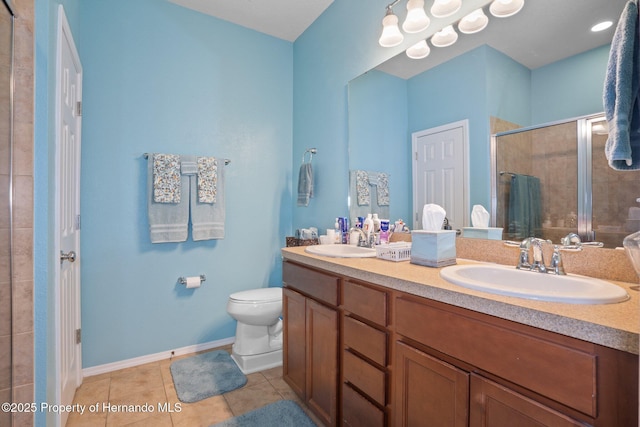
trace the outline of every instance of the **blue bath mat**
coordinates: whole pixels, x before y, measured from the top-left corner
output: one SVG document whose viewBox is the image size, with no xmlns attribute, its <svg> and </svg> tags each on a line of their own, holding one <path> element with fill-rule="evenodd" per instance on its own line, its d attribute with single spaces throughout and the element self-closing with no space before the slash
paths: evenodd
<svg viewBox="0 0 640 427">
<path fill-rule="evenodd" d="M 180 401 L 190 403 L 205 399 L 209 397 L 225 393 L 246 385 L 247 378 L 240 370 L 227 352 L 223 350 L 218 350 L 201 354 L 173 362 L 170 367 L 177 395 Z"/>
<path fill-rule="evenodd" d="M 290 400 L 282 400 L 263 407 L 213 425 L 216 427 L 316 427 L 316 425 L 304 412 L 296 403 Z"/>
</svg>

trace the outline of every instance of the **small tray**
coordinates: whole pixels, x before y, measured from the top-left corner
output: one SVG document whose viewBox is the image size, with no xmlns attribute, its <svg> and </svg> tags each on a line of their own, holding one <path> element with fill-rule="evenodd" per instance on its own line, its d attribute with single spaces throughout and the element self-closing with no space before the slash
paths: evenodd
<svg viewBox="0 0 640 427">
<path fill-rule="evenodd" d="M 411 256 L 411 242 L 398 242 L 382 245 L 378 245 L 375 247 L 376 251 L 376 257 L 379 258 L 396 262 L 410 260 Z"/>
</svg>

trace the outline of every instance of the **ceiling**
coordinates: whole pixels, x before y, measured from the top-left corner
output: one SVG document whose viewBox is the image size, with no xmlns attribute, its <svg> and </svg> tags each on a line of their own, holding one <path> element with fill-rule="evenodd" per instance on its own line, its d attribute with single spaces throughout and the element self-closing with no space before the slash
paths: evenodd
<svg viewBox="0 0 640 427">
<path fill-rule="evenodd" d="M 484 8 L 489 20 L 489 26 L 477 35 L 461 35 L 453 46 L 445 48 L 432 47 L 430 56 L 421 60 L 411 60 L 403 53 L 388 61 L 378 69 L 404 78 L 408 78 L 486 43 L 531 69 L 537 68 L 567 57 L 610 43 L 617 20 L 628 0 L 525 0 L 524 8 L 516 15 L 508 18 L 495 18 L 488 13 L 488 7 Z M 334 0 L 168 0 L 174 3 L 293 43 Z M 607 19 L 615 22 L 613 27 L 601 33 L 590 33 L 591 25 Z M 393 9 L 402 21 L 405 12 L 404 6 L 399 4 Z M 426 0 L 427 12 L 432 0 Z M 385 10 L 380 10 L 381 20 Z M 377 40 L 370 41 L 377 44 Z"/>
<path fill-rule="evenodd" d="M 292 42 L 298 38 L 334 0 L 228 0 L 224 1 L 218 0 L 168 0 L 171 2 L 259 32 Z"/>
<path fill-rule="evenodd" d="M 461 34 L 454 45 L 444 48 L 431 47 L 431 54 L 422 60 L 412 60 L 402 53 L 381 65 L 378 69 L 406 79 L 484 44 L 488 45 L 512 58 L 530 69 L 534 69 L 606 44 L 611 42 L 617 21 L 628 0 L 526 0 L 523 9 L 516 15 L 506 18 L 496 18 L 489 14 L 488 7 L 483 8 L 489 19 L 489 25 L 480 33 L 469 35 Z M 593 25 L 604 20 L 611 20 L 614 24 L 610 29 L 599 33 L 594 33 L 589 30 Z"/>
</svg>

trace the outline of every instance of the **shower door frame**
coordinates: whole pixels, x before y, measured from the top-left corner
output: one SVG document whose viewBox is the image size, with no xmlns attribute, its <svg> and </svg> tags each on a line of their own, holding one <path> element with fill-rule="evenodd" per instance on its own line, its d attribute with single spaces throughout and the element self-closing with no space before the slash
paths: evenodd
<svg viewBox="0 0 640 427">
<path fill-rule="evenodd" d="M 595 234 L 593 230 L 592 173 L 592 128 L 594 123 L 604 121 L 605 117 L 603 112 L 582 116 L 520 128 L 491 135 L 490 152 L 491 163 L 490 167 L 491 181 L 491 226 L 495 227 L 497 223 L 497 177 L 499 172 L 497 168 L 497 137 L 505 136 L 540 129 L 552 126 L 576 122 L 577 158 L 577 232 L 583 242 L 595 241 Z"/>
</svg>

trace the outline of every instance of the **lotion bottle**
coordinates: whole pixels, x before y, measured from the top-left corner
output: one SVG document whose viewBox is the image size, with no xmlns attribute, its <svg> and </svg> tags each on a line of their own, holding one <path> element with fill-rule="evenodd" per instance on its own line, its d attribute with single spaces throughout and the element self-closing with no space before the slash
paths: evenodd
<svg viewBox="0 0 640 427">
<path fill-rule="evenodd" d="M 363 224 L 363 231 L 367 238 L 367 242 L 371 241 L 370 240 L 371 233 L 374 233 L 374 225 L 372 217 L 372 214 L 367 214 L 367 216 Z"/>
</svg>

